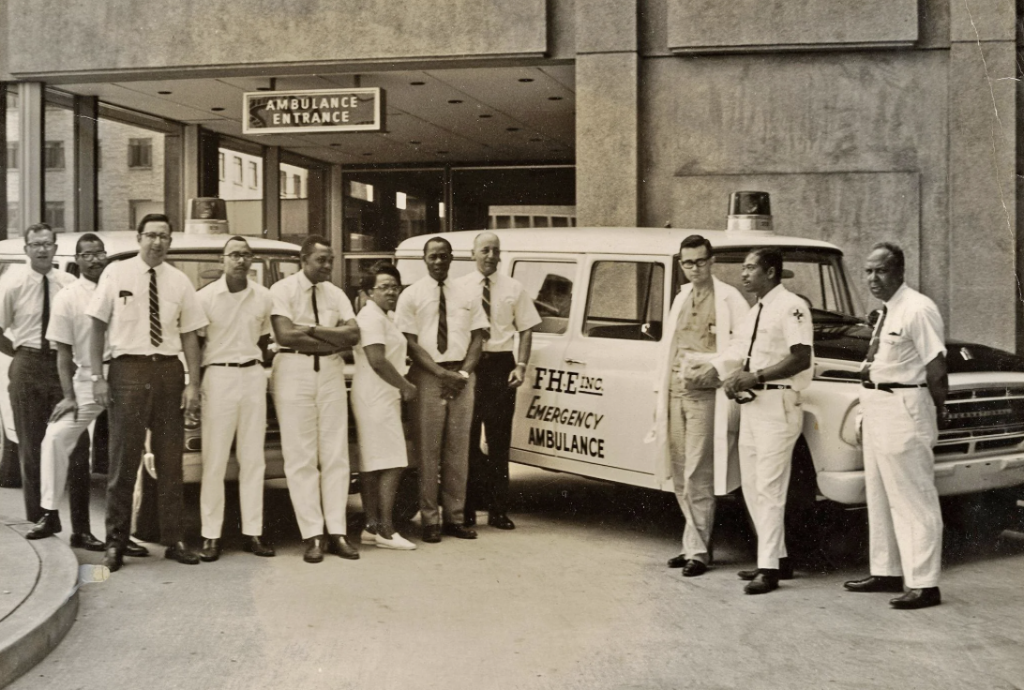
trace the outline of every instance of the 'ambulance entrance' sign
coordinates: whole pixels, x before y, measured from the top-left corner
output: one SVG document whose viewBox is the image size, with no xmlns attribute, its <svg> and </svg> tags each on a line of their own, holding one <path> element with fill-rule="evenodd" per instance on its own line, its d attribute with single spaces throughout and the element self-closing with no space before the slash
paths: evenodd
<svg viewBox="0 0 1024 690">
<path fill-rule="evenodd" d="M 247 115 L 243 120 L 243 134 L 280 134 L 338 132 L 347 131 L 379 131 L 383 130 L 382 105 L 383 93 L 380 88 L 363 88 L 299 91 L 254 92 L 244 94 L 244 109 Z"/>
</svg>

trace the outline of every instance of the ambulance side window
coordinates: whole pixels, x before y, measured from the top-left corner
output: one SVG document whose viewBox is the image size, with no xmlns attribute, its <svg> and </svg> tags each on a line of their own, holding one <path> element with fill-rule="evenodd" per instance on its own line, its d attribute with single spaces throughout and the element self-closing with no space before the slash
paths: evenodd
<svg viewBox="0 0 1024 690">
<path fill-rule="evenodd" d="M 561 262 L 530 260 L 518 260 L 512 266 L 512 276 L 522 284 L 527 293 L 533 300 L 542 321 L 533 331 L 537 333 L 562 334 L 566 333 L 572 304 L 573 284 L 576 274 L 576 263 L 572 261 Z"/>
<path fill-rule="evenodd" d="M 599 261 L 593 264 L 583 329 L 583 333 L 588 337 L 618 339 L 660 341 L 662 332 L 662 318 L 664 306 L 664 265 L 655 262 Z"/>
</svg>

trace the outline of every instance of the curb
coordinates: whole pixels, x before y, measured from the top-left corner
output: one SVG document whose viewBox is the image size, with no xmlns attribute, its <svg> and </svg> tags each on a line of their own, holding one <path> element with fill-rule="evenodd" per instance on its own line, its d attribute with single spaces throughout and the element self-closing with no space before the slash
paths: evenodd
<svg viewBox="0 0 1024 690">
<path fill-rule="evenodd" d="M 38 559 L 38 575 L 32 591 L 14 611 L 0 622 L 0 688 L 5 687 L 33 667 L 58 645 L 74 623 L 79 603 L 77 588 L 79 563 L 73 552 L 64 541 L 54 538 L 24 542 L 31 546 Z M 0 529 L 10 529 L 20 536 L 31 526 L 26 523 L 24 531 L 0 524 Z"/>
</svg>

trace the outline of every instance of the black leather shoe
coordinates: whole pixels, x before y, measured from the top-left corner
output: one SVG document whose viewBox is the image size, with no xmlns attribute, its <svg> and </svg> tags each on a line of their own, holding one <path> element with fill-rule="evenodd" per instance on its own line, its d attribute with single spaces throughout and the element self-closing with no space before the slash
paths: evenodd
<svg viewBox="0 0 1024 690">
<path fill-rule="evenodd" d="M 476 531 L 461 525 L 450 523 L 444 523 L 441 528 L 441 532 L 446 535 L 462 539 L 476 539 L 478 535 Z"/>
<path fill-rule="evenodd" d="M 199 557 L 203 562 L 213 562 L 218 560 L 221 554 L 221 550 L 220 539 L 204 539 L 202 549 L 200 550 Z"/>
<path fill-rule="evenodd" d="M 464 514 L 464 518 L 463 525 L 468 528 L 475 527 L 477 523 L 476 512 L 474 511 L 466 511 Z"/>
<path fill-rule="evenodd" d="M 911 589 L 901 596 L 891 599 L 889 603 L 894 609 L 909 610 L 924 608 L 934 606 L 941 604 L 941 597 L 939 587 L 930 587 L 928 588 Z"/>
<path fill-rule="evenodd" d="M 422 539 L 425 543 L 438 543 L 442 541 L 441 533 L 441 529 L 440 525 L 428 525 L 423 528 Z"/>
<path fill-rule="evenodd" d="M 199 564 L 200 560 L 198 556 L 189 549 L 183 541 L 180 541 L 165 550 L 165 558 L 176 561 L 182 564 L 190 565 Z"/>
<path fill-rule="evenodd" d="M 103 563 L 111 572 L 117 572 L 123 565 L 123 555 L 120 549 L 115 546 L 106 547 Z"/>
<path fill-rule="evenodd" d="M 679 554 L 668 560 L 667 564 L 669 568 L 683 568 L 689 560 L 684 554 Z"/>
<path fill-rule="evenodd" d="M 322 536 L 317 536 L 305 540 L 307 543 L 307 548 L 303 557 L 304 561 L 308 563 L 319 563 L 323 561 L 324 557 L 324 540 Z"/>
<path fill-rule="evenodd" d="M 515 529 L 515 524 L 505 513 L 494 513 L 489 515 L 488 520 L 488 525 L 501 530 L 511 530 Z"/>
<path fill-rule="evenodd" d="M 35 540 L 49 537 L 62 531 L 62 528 L 58 511 L 57 510 L 46 511 L 25 536 L 28 540 Z"/>
<path fill-rule="evenodd" d="M 770 592 L 778 588 L 779 576 L 779 571 L 776 569 L 760 569 L 758 573 L 744 588 L 744 592 L 751 595 L 762 594 Z"/>
<path fill-rule="evenodd" d="M 903 593 L 903 581 L 902 577 L 896 576 L 869 576 L 864 578 L 845 582 L 843 586 L 847 590 L 853 592 L 886 592 Z"/>
<path fill-rule="evenodd" d="M 148 557 L 150 554 L 146 548 L 129 539 L 124 551 L 124 555 L 126 556 L 138 558 L 139 557 Z"/>
<path fill-rule="evenodd" d="M 792 561 L 787 557 L 779 559 L 778 580 L 790 580 L 794 578 L 794 571 Z M 747 581 L 753 580 L 759 572 L 759 569 L 755 568 L 756 569 L 744 570 L 737 572 L 739 579 Z"/>
<path fill-rule="evenodd" d="M 694 577 L 699 576 L 707 572 L 709 566 L 698 560 L 692 559 L 687 561 L 682 570 L 682 577 Z"/>
<path fill-rule="evenodd" d="M 344 559 L 353 560 L 358 560 L 360 557 L 359 551 L 348 542 L 345 535 L 332 534 L 328 536 L 330 551 Z"/>
<path fill-rule="evenodd" d="M 97 552 L 101 552 L 105 551 L 105 544 L 89 532 L 72 534 L 70 538 L 70 545 L 74 548 L 81 548 L 90 551 Z"/>
<path fill-rule="evenodd" d="M 243 543 L 243 550 L 261 557 L 274 557 L 276 554 L 275 550 L 270 545 L 263 542 L 259 536 L 246 536 Z"/>
</svg>

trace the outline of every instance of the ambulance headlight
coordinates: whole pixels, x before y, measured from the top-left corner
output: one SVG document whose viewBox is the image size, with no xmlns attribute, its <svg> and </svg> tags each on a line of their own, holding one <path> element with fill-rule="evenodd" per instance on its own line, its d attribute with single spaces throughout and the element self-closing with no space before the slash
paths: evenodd
<svg viewBox="0 0 1024 690">
<path fill-rule="evenodd" d="M 860 428 L 861 424 L 860 401 L 854 401 L 847 410 L 843 420 L 840 432 L 840 438 L 849 445 L 860 448 L 861 444 Z"/>
</svg>

